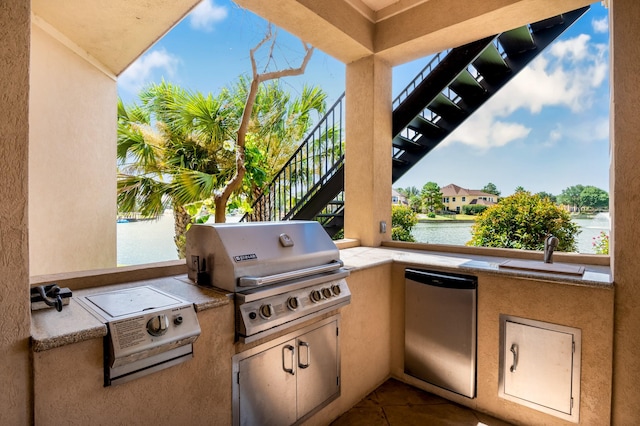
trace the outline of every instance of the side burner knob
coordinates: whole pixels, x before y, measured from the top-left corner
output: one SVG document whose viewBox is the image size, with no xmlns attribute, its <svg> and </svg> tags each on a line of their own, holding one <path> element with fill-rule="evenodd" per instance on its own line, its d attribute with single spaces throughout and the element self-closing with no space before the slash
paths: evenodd
<svg viewBox="0 0 640 426">
<path fill-rule="evenodd" d="M 337 296 L 341 294 L 341 289 L 339 285 L 335 284 L 331 287 L 332 292 Z"/>
<path fill-rule="evenodd" d="M 314 290 L 310 293 L 310 297 L 311 301 L 317 303 L 321 301 L 322 299 L 322 295 L 320 291 L 318 290 Z"/>
<path fill-rule="evenodd" d="M 161 314 L 155 316 L 148 320 L 146 327 L 149 334 L 153 336 L 161 336 L 167 332 L 169 325 L 169 319 L 167 315 Z"/>
</svg>

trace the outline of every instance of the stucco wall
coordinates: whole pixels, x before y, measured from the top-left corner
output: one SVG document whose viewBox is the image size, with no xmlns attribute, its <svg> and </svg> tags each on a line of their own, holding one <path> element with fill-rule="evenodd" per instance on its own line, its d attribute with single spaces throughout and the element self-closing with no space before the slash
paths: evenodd
<svg viewBox="0 0 640 426">
<path fill-rule="evenodd" d="M 363 246 L 379 246 L 382 241 L 391 239 L 391 162 L 388 154 L 392 151 L 391 118 L 391 66 L 383 60 L 374 56 L 370 56 L 347 65 L 346 78 L 346 135 L 345 152 L 345 187 L 345 198 L 351 207 L 345 209 L 345 238 L 359 239 Z M 380 222 L 386 222 L 386 231 L 381 233 Z"/>
<path fill-rule="evenodd" d="M 40 425 L 60 425 L 64 424 L 87 425 L 141 424 L 150 425 L 231 425 L 231 358 L 233 354 L 234 322 L 233 304 L 198 313 L 202 333 L 194 344 L 194 358 L 183 363 L 127 383 L 103 388 L 103 339 L 96 339 L 34 354 L 35 424 Z"/>
<path fill-rule="evenodd" d="M 393 361 L 392 374 L 412 384 L 445 397 L 454 401 L 516 424 L 570 425 L 571 423 L 498 397 L 499 367 L 499 314 L 505 314 L 578 328 L 582 330 L 580 413 L 580 425 L 608 425 L 610 418 L 612 370 L 613 326 L 613 306 L 614 290 L 579 286 L 549 282 L 518 279 L 478 273 L 478 301 L 477 394 L 476 399 L 467 399 L 424 383 L 404 374 L 403 368 L 404 320 L 404 266 L 396 263 L 393 270 L 394 299 L 392 299 L 394 324 L 392 345 Z"/>
<path fill-rule="evenodd" d="M 0 252 L 0 351 L 2 362 L 0 373 L 0 425 L 21 425 L 30 423 L 31 411 L 29 348 L 30 322 L 28 292 L 28 240 L 27 219 L 28 138 L 29 54 L 30 22 L 30 3 L 18 0 L 0 1 L 0 110 L 2 114 L 0 126 Z"/>
<path fill-rule="evenodd" d="M 29 213 L 30 275 L 38 275 L 112 267 L 116 265 L 116 184 L 115 180 L 116 160 L 116 82 L 34 24 L 32 28 L 31 51 L 29 130 Z"/>
<path fill-rule="evenodd" d="M 395 330 L 391 300 L 395 298 L 392 291 L 390 277 L 392 264 L 386 264 L 378 267 L 354 272 L 346 279 L 352 295 L 351 304 L 341 309 L 342 314 L 340 336 L 341 360 L 341 397 L 331 403 L 306 422 L 305 425 L 326 425 L 357 403 L 378 386 L 390 375 L 392 330 Z"/>
<path fill-rule="evenodd" d="M 638 257 L 640 250 L 640 231 L 636 214 L 640 201 L 638 194 L 640 187 L 640 170 L 637 163 L 640 158 L 640 116 L 637 105 L 640 94 L 640 79 L 637 74 L 640 63 L 640 46 L 638 42 L 638 26 L 640 22 L 640 3 L 634 0 L 613 0 L 611 4 L 610 16 L 611 78 L 611 133 L 613 142 L 611 170 L 612 265 L 616 289 L 614 381 L 613 393 L 614 397 L 612 418 L 615 425 L 638 424 L 640 416 L 640 399 L 638 395 L 638 385 L 640 381 L 640 293 Z"/>
</svg>

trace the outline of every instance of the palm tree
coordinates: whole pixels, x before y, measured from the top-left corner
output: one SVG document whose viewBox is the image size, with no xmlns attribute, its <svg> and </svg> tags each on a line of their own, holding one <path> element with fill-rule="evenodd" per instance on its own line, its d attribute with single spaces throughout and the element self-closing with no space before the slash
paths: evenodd
<svg viewBox="0 0 640 426">
<path fill-rule="evenodd" d="M 234 86 L 223 89 L 217 97 L 188 91 L 166 82 L 149 86 L 140 93 L 141 104 L 126 106 L 119 100 L 118 107 L 118 206 L 120 211 L 138 211 L 144 215 L 155 216 L 161 214 L 169 205 L 173 208 L 175 224 L 175 241 L 180 258 L 184 256 L 184 235 L 192 218 L 187 209 L 213 197 L 234 175 L 236 168 L 236 139 L 250 83 L 244 76 Z M 305 88 L 299 98 L 292 99 L 275 80 L 260 87 L 246 133 L 245 160 L 246 173 L 241 186 L 235 192 L 236 197 L 250 200 L 259 194 L 295 148 L 312 123 L 311 112 L 323 113 L 326 95 L 319 88 Z"/>
</svg>

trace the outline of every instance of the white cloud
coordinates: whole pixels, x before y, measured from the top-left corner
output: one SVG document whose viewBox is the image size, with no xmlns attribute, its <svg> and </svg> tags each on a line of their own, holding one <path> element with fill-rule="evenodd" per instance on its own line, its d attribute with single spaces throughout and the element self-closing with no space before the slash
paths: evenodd
<svg viewBox="0 0 640 426">
<path fill-rule="evenodd" d="M 574 38 L 565 40 L 557 41 L 551 45 L 549 52 L 557 58 L 563 58 L 575 61 L 583 60 L 588 55 L 588 43 L 591 37 L 586 34 L 581 34 Z"/>
<path fill-rule="evenodd" d="M 566 128 L 563 132 L 563 137 L 575 141 L 585 143 L 589 143 L 597 141 L 609 140 L 609 117 L 605 115 L 605 116 L 598 117 L 590 121 L 582 123 L 579 125 Z"/>
<path fill-rule="evenodd" d="M 592 106 L 596 91 L 606 79 L 608 69 L 607 46 L 601 44 L 591 43 L 589 35 L 581 34 L 576 37 L 554 43 L 549 50 L 538 57 L 490 100 L 467 120 L 448 138 L 447 143 L 459 142 L 484 150 L 494 147 L 499 147 L 528 136 L 532 129 L 516 121 L 511 115 L 519 110 L 529 111 L 532 115 L 539 114 L 543 108 L 553 106 L 566 108 L 573 112 L 580 112 Z M 561 136 L 553 132 L 550 136 L 552 142 Z M 591 129 L 601 135 L 603 132 L 601 127 Z"/>
<path fill-rule="evenodd" d="M 562 139 L 563 135 L 563 128 L 564 127 L 559 124 L 554 129 L 549 132 L 548 140 L 550 145 Z"/>
<path fill-rule="evenodd" d="M 217 5 L 211 0 L 203 0 L 189 15 L 190 23 L 191 27 L 197 30 L 201 30 L 206 32 L 210 32 L 213 30 L 214 24 L 222 21 L 228 16 L 228 11 L 226 7 Z"/>
<path fill-rule="evenodd" d="M 487 110 L 485 106 L 477 111 L 446 140 L 446 144 L 458 142 L 483 150 L 504 146 L 512 142 L 525 137 L 530 133 L 531 129 L 519 123 L 504 121 L 506 120 L 499 120 L 494 111 Z"/>
<path fill-rule="evenodd" d="M 146 53 L 128 67 L 118 78 L 118 83 L 120 87 L 133 93 L 139 91 L 145 84 L 149 83 L 155 71 L 160 71 L 167 74 L 170 78 L 175 75 L 176 67 L 180 61 L 178 57 L 169 53 L 164 48 Z"/>
<path fill-rule="evenodd" d="M 595 33 L 605 33 L 609 31 L 608 18 L 606 17 L 601 18 L 603 19 L 593 19 L 592 22 L 592 27 Z"/>
</svg>

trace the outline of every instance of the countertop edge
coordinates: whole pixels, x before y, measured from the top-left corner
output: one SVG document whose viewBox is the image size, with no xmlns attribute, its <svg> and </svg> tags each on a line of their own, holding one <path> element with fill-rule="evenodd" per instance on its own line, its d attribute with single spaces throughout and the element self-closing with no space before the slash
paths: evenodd
<svg viewBox="0 0 640 426">
<path fill-rule="evenodd" d="M 48 337 L 38 338 L 31 335 L 31 343 L 33 352 L 42 352 L 64 346 L 103 337 L 107 335 L 107 326 L 103 324 L 100 326 L 93 327 L 76 332 Z"/>
<path fill-rule="evenodd" d="M 473 255 L 399 248 L 379 247 L 356 247 L 341 250 L 341 258 L 346 268 L 355 271 L 372 268 L 387 263 L 399 263 L 416 267 L 441 269 L 471 273 L 485 273 L 498 276 L 538 281 L 555 282 L 560 284 L 602 288 L 610 289 L 614 287 L 611 277 L 610 267 L 606 266 L 584 264 L 585 272 L 581 277 L 561 273 L 541 272 L 523 269 L 501 268 L 499 264 L 510 259 L 501 257 Z"/>
</svg>

